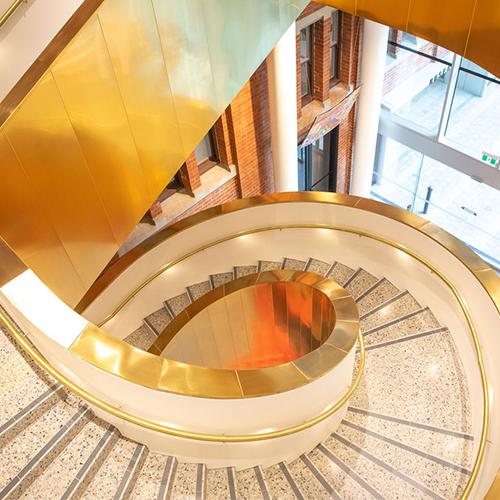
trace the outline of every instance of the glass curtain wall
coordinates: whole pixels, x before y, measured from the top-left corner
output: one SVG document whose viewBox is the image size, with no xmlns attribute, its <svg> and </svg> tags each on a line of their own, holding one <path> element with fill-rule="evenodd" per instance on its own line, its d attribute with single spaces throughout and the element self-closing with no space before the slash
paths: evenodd
<svg viewBox="0 0 500 500">
<path fill-rule="evenodd" d="M 475 64 L 434 44 L 391 28 L 389 36 L 385 72 L 381 119 L 390 120 L 400 126 L 466 154 L 477 161 L 483 161 L 493 168 L 499 168 L 500 144 L 500 129 L 498 124 L 500 113 L 500 80 Z M 442 227 L 466 243 L 496 268 L 500 268 L 500 192 L 453 168 L 452 164 L 447 165 L 379 133 L 372 186 L 372 198 L 395 205 L 424 217 Z"/>
</svg>

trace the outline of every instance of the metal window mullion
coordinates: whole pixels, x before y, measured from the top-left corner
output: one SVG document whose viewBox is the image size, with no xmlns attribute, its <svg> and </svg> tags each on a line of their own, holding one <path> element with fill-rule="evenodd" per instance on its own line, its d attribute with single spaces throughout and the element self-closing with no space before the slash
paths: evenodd
<svg viewBox="0 0 500 500">
<path fill-rule="evenodd" d="M 454 96 L 462 57 L 456 54 L 455 53 L 450 72 L 449 80 L 446 92 L 442 111 L 436 138 L 437 142 L 442 142 L 443 138 L 444 138 L 449 121 Z"/>
</svg>

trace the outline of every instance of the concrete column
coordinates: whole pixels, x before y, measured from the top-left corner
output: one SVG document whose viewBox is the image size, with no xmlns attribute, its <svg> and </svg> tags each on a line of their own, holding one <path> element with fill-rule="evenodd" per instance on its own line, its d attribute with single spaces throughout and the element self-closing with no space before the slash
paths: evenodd
<svg viewBox="0 0 500 500">
<path fill-rule="evenodd" d="M 271 132 L 274 179 L 275 192 L 298 191 L 297 139 L 297 106 L 296 83 L 296 46 L 295 23 L 293 23 L 274 48 L 267 59 L 268 67 L 268 78 Z"/>
<path fill-rule="evenodd" d="M 388 27 L 379 24 L 365 19 L 361 66 L 361 81 L 362 87 L 358 103 L 353 170 L 351 189 L 352 194 L 369 198 L 372 180 L 379 120 L 383 85 L 388 35 Z"/>
</svg>

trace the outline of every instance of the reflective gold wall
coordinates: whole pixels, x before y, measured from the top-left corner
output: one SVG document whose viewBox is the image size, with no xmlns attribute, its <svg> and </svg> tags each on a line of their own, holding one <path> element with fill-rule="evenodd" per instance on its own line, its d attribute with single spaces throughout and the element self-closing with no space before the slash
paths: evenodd
<svg viewBox="0 0 500 500">
<path fill-rule="evenodd" d="M 339 9 L 404 31 L 433 42 L 469 59 L 497 76 L 500 76 L 500 1 L 496 0 L 318 0 L 319 2 Z"/>
<path fill-rule="evenodd" d="M 77 35 L 0 130 L 0 235 L 52 290 L 70 305 L 76 304 L 184 161 L 308 2 L 301 0 L 106 0 Z"/>
</svg>

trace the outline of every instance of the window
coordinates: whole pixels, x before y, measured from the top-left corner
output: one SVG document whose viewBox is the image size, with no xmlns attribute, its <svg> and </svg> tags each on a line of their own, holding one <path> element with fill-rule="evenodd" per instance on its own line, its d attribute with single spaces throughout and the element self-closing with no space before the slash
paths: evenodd
<svg viewBox="0 0 500 500">
<path fill-rule="evenodd" d="M 330 69 L 329 73 L 330 81 L 330 87 L 337 83 L 340 78 L 340 36 L 341 16 L 341 12 L 337 10 L 334 10 L 331 15 L 331 24 L 330 47 Z"/>
<path fill-rule="evenodd" d="M 300 31 L 300 54 L 301 76 L 301 87 L 302 105 L 308 104 L 313 98 L 313 24 Z"/>
<path fill-rule="evenodd" d="M 199 170 L 200 175 L 204 173 L 214 166 L 218 164 L 219 162 L 217 147 L 216 142 L 215 133 L 213 127 L 208 133 L 201 141 L 195 149 L 195 156 L 198 164 Z"/>
</svg>

